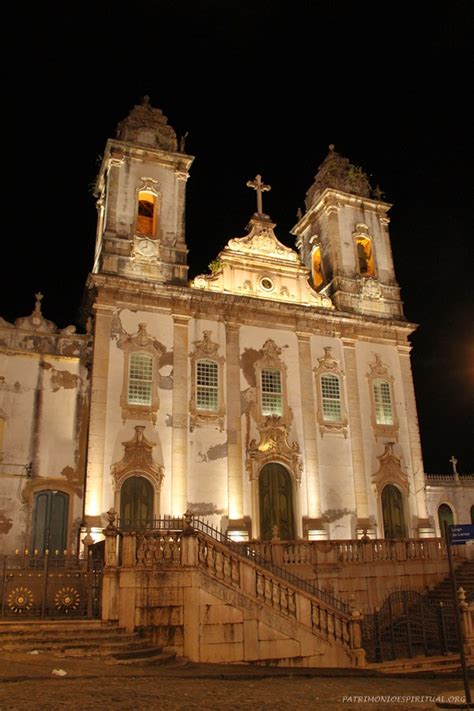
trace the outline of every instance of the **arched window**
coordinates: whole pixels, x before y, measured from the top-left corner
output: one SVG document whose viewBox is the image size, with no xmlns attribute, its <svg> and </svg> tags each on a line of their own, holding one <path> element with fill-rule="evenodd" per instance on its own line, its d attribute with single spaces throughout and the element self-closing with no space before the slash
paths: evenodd
<svg viewBox="0 0 474 711">
<path fill-rule="evenodd" d="M 128 393 L 128 403 L 132 405 L 151 405 L 152 401 L 153 367 L 153 357 L 147 353 L 140 352 L 130 353 L 129 366 Z"/>
<path fill-rule="evenodd" d="M 375 266 L 373 252 L 372 242 L 370 238 L 363 236 L 356 237 L 356 243 L 358 262 L 358 270 L 361 275 L 366 277 L 375 276 Z"/>
<path fill-rule="evenodd" d="M 375 378 L 372 382 L 374 401 L 375 419 L 376 425 L 393 425 L 394 422 L 391 395 L 391 385 L 389 381 L 381 378 Z"/>
<path fill-rule="evenodd" d="M 69 498 L 68 494 L 60 491 L 52 490 L 44 490 L 35 493 L 33 509 L 33 525 L 32 548 L 42 554 L 45 550 L 63 552 L 67 547 L 67 529 Z"/>
<path fill-rule="evenodd" d="M 325 282 L 322 266 L 322 262 L 321 249 L 319 245 L 318 245 L 313 248 L 311 258 L 312 278 L 314 287 L 317 291 Z"/>
<path fill-rule="evenodd" d="M 152 237 L 156 235 L 157 215 L 157 196 L 150 192 L 141 190 L 138 194 L 137 220 L 136 224 L 137 232 Z"/>
<path fill-rule="evenodd" d="M 438 518 L 440 533 L 443 538 L 445 537 L 445 521 L 448 526 L 454 524 L 454 517 L 453 512 L 451 508 L 448 504 L 444 503 L 439 506 L 438 511 Z"/>
</svg>

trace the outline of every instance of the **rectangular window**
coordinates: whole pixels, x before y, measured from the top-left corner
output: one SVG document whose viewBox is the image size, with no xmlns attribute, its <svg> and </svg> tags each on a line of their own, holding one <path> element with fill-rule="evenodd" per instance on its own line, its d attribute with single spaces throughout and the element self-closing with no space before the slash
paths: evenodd
<svg viewBox="0 0 474 711">
<path fill-rule="evenodd" d="M 196 363 L 196 405 L 198 410 L 213 411 L 218 411 L 218 364 L 212 361 L 207 361 L 203 360 Z"/>
<path fill-rule="evenodd" d="M 275 369 L 262 369 L 261 374 L 261 389 L 262 415 L 266 416 L 273 415 L 282 415 L 282 399 L 281 374 L 279 370 Z"/>
<path fill-rule="evenodd" d="M 390 388 L 390 383 L 384 380 L 378 379 L 373 381 L 373 387 L 375 410 L 375 420 L 377 424 L 384 425 L 393 425 L 393 417 Z"/>
<path fill-rule="evenodd" d="M 329 374 L 321 376 L 321 384 L 322 402 L 323 416 L 325 421 L 337 422 L 341 422 L 341 399 L 339 378 L 334 375 Z"/>
<path fill-rule="evenodd" d="M 153 367 L 153 360 L 152 356 L 145 353 L 133 353 L 130 357 L 128 392 L 128 404 L 148 405 L 152 405 L 152 389 Z"/>
</svg>

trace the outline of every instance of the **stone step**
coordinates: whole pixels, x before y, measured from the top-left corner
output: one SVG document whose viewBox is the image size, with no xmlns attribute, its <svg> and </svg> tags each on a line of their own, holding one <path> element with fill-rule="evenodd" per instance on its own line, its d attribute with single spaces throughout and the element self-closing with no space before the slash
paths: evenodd
<svg viewBox="0 0 474 711">
<path fill-rule="evenodd" d="M 162 651 L 153 655 L 151 654 L 145 657 L 121 658 L 105 658 L 104 663 L 109 665 L 114 664 L 128 665 L 139 664 L 152 664 L 157 665 L 172 664 L 182 664 L 186 662 L 176 659 L 176 654 L 172 652 L 166 652 Z"/>
<path fill-rule="evenodd" d="M 0 647 L 10 643 L 27 644 L 31 642 L 43 643 L 47 643 L 51 641 L 67 641 L 71 639 L 78 640 L 106 640 L 125 639 L 128 637 L 131 639 L 137 637 L 137 633 L 131 633 L 110 630 L 99 631 L 101 630 L 92 630 L 88 633 L 84 631 L 79 631 L 74 634 L 62 632 L 58 633 L 48 630 L 35 633 L 31 631 L 22 633 L 5 633 L 0 636 Z"/>
<path fill-rule="evenodd" d="M 90 639 L 77 640 L 71 641 L 50 639 L 46 641 L 42 640 L 30 640 L 22 642 L 18 642 L 12 641 L 6 644 L 1 644 L 0 649 L 7 651 L 28 651 L 35 650 L 39 652 L 53 651 L 58 650 L 67 653 L 72 653 L 76 650 L 86 650 L 91 651 L 95 650 L 114 651 L 118 649 L 138 649 L 143 647 L 145 640 L 148 644 L 148 641 L 141 638 L 138 637 L 134 638 L 122 638 L 114 640 Z"/>
</svg>

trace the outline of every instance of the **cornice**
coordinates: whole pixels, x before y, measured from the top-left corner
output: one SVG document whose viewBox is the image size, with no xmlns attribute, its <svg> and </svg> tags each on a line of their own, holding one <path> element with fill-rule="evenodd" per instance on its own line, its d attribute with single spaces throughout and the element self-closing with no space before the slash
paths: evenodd
<svg viewBox="0 0 474 711">
<path fill-rule="evenodd" d="M 125 279 L 116 275 L 90 274 L 88 285 L 97 288 L 96 303 L 110 305 L 116 308 L 138 307 L 142 310 L 193 317 L 197 314 L 212 314 L 215 320 L 261 326 L 271 324 L 273 328 L 306 332 L 312 334 L 333 332 L 335 336 L 361 339 L 375 337 L 382 342 L 405 345 L 409 335 L 416 330 L 417 324 L 395 319 L 381 318 L 322 308 L 226 293 L 205 291 L 183 286 Z"/>
</svg>

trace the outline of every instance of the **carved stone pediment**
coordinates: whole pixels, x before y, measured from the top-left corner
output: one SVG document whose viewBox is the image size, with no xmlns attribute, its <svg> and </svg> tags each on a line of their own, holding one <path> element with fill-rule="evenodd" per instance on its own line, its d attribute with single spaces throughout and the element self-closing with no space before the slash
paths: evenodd
<svg viewBox="0 0 474 711">
<path fill-rule="evenodd" d="M 256 440 L 250 440 L 248 451 L 247 468 L 250 479 L 257 479 L 259 472 L 264 465 L 271 461 L 281 462 L 290 468 L 293 472 L 297 482 L 301 482 L 302 466 L 302 461 L 299 444 L 295 441 L 290 444 L 288 437 L 288 427 L 279 416 L 273 415 L 266 418 L 264 424 L 259 429 L 260 440 L 257 445 Z"/>
<path fill-rule="evenodd" d="M 238 252 L 242 253 L 274 258 L 297 263 L 300 261 L 299 256 L 294 250 L 282 244 L 277 238 L 274 233 L 275 224 L 258 218 L 253 218 L 250 222 L 251 229 L 248 235 L 240 238 L 234 238 L 229 241 L 224 251 Z"/>
<path fill-rule="evenodd" d="M 153 448 L 156 444 L 148 440 L 144 434 L 145 426 L 136 425 L 135 428 L 135 434 L 133 438 L 126 442 L 122 442 L 124 449 L 124 455 L 121 461 L 112 465 L 112 474 L 116 487 L 120 487 L 124 480 L 131 475 L 143 475 L 160 488 L 164 473 L 163 467 L 155 463 L 153 459 Z"/>
<path fill-rule="evenodd" d="M 396 484 L 408 497 L 409 489 L 408 477 L 401 467 L 401 460 L 393 452 L 394 442 L 386 442 L 383 454 L 377 457 L 379 461 L 379 469 L 373 474 L 372 479 L 373 484 L 377 492 L 381 493 L 384 487 L 388 484 Z"/>
</svg>

